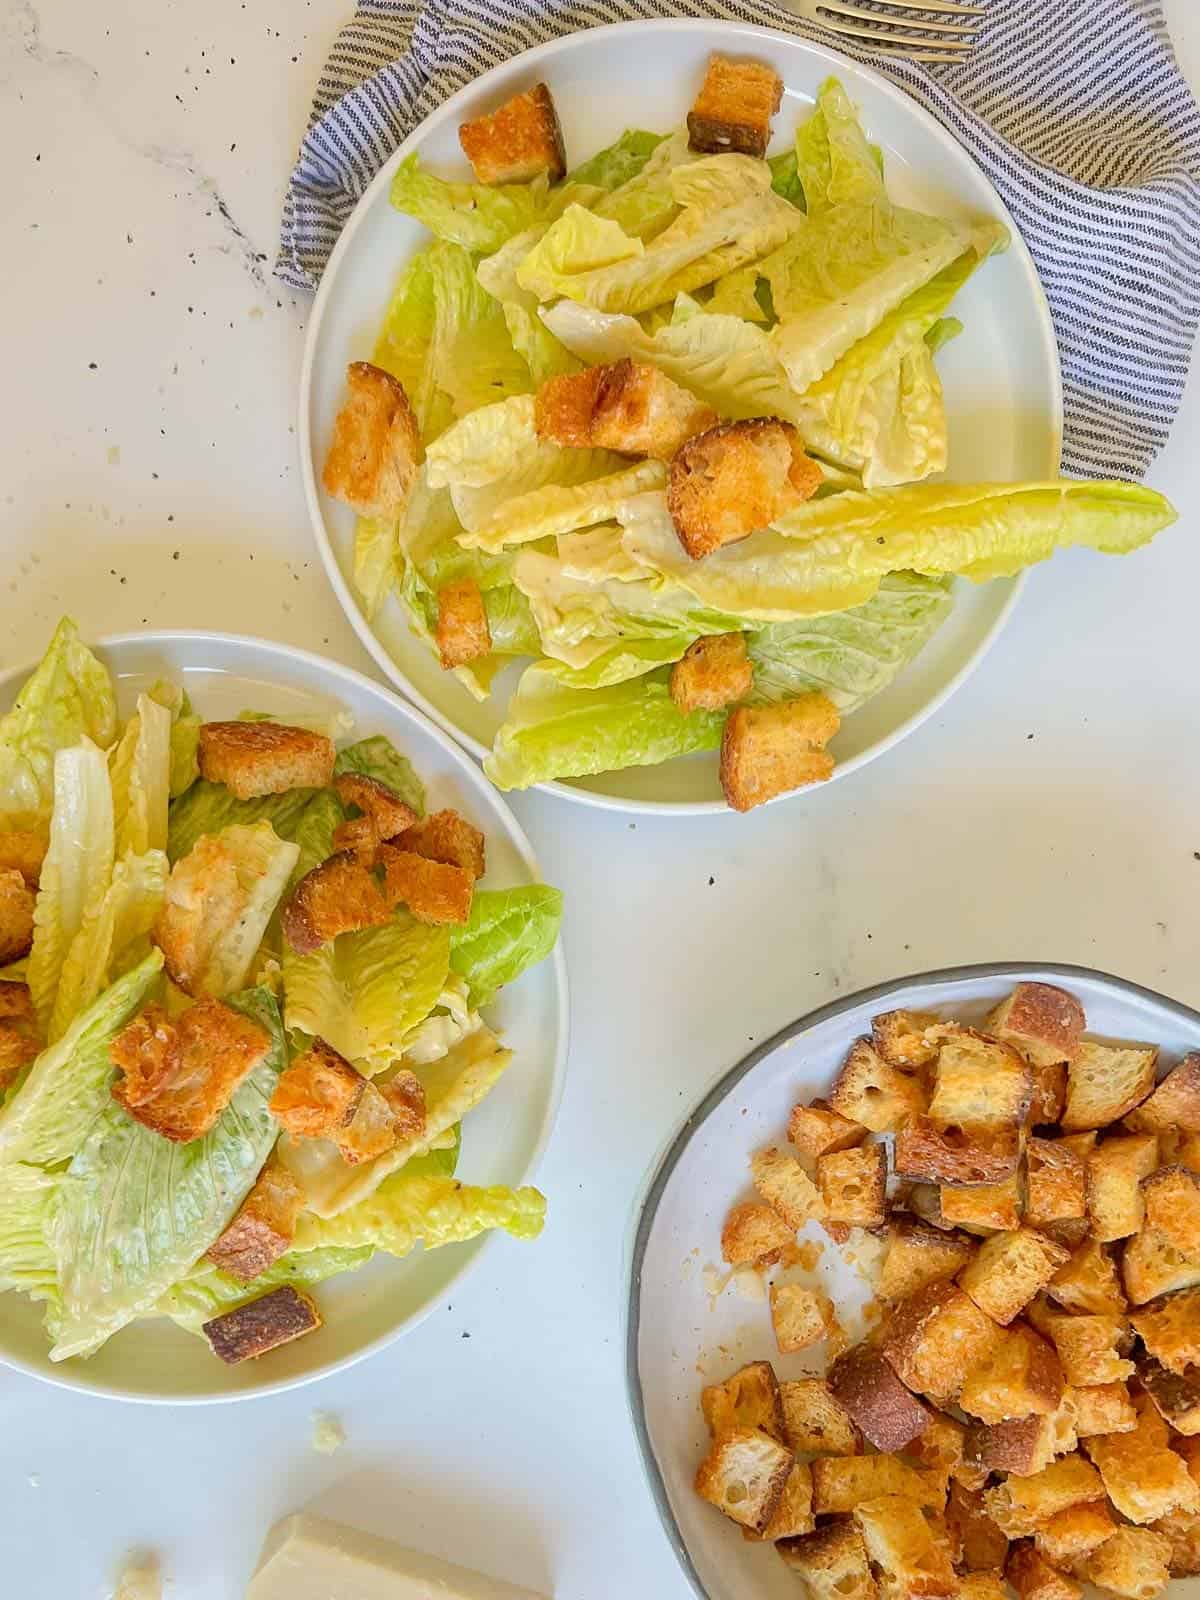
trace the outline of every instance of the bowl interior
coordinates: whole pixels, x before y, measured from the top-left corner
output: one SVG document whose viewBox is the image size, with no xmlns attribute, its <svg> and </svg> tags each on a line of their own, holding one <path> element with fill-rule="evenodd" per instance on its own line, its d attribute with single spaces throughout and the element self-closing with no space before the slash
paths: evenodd
<svg viewBox="0 0 1200 1600">
<path fill-rule="evenodd" d="M 142 1320 L 123 1330 L 87 1361 L 50 1362 L 38 1308 L 16 1294 L 5 1295 L 0 1323 L 0 1359 L 60 1384 L 131 1398 L 183 1401 L 230 1399 L 289 1386 L 346 1364 L 414 1325 L 439 1303 L 487 1245 L 487 1237 L 396 1260 L 385 1256 L 315 1288 L 325 1325 L 318 1331 L 255 1362 L 224 1369 L 202 1341 L 163 1319 Z M 295 715 L 348 711 L 356 721 L 352 738 L 384 733 L 410 758 L 427 787 L 430 810 L 453 805 L 485 831 L 488 848 L 487 888 L 539 881 L 529 842 L 501 799 L 467 759 L 410 707 L 353 672 L 284 647 L 227 636 L 162 634 L 112 639 L 100 651 L 118 682 L 122 713 L 129 711 L 138 691 L 164 676 L 184 684 L 199 714 L 210 719 L 234 716 L 246 708 Z M 562 1083 L 567 1038 L 565 966 L 559 951 L 499 995 L 488 1016 L 514 1051 L 515 1061 L 494 1091 L 465 1121 L 458 1176 L 468 1183 L 518 1185 L 528 1178 L 550 1131 Z M 27 673 L 21 671 L 0 680 L 0 712 L 7 709 Z"/>
<path fill-rule="evenodd" d="M 966 330 L 939 355 L 950 423 L 950 476 L 963 481 L 1041 478 L 1058 471 L 1062 399 L 1055 341 L 1034 266 L 997 194 L 969 157 L 935 121 L 884 79 L 829 50 L 774 30 L 695 20 L 597 28 L 552 43 L 489 72 L 433 114 L 387 165 L 356 210 L 327 270 L 310 328 L 301 393 L 301 451 L 314 530 L 334 588 L 364 643 L 395 683 L 478 756 L 489 749 L 520 667 L 509 667 L 489 701 L 479 705 L 411 634 L 395 597 L 368 624 L 352 588 L 354 516 L 320 489 L 318 476 L 350 360 L 369 358 L 393 282 L 406 260 L 429 239 L 421 225 L 391 208 L 386 190 L 397 162 L 414 150 L 436 173 L 469 177 L 457 140 L 458 124 L 544 77 L 561 112 L 569 158 L 580 161 L 634 125 L 664 130 L 682 123 L 711 50 L 720 49 L 772 61 L 787 86 L 775 123 L 775 148 L 784 149 L 827 75 L 838 73 L 861 108 L 867 131 L 885 150 L 890 189 L 899 201 L 954 216 L 1000 216 L 1013 228 L 1013 246 L 972 279 L 954 306 Z M 849 719 L 833 745 L 840 775 L 853 771 L 928 716 L 988 648 L 1016 592 L 1013 580 L 978 586 L 960 583 L 955 615 L 893 686 Z M 589 802 L 626 808 L 691 807 L 723 809 L 715 755 L 705 754 L 657 766 L 559 783 L 553 788 Z"/>
<path fill-rule="evenodd" d="M 691 1482 L 708 1438 L 699 1407 L 700 1386 L 723 1378 L 748 1360 L 769 1359 L 782 1380 L 820 1374 L 823 1359 L 778 1353 L 766 1304 L 749 1302 L 733 1283 L 718 1295 L 721 1226 L 732 1203 L 749 1195 L 748 1158 L 755 1149 L 784 1140 L 788 1114 L 795 1102 L 826 1092 L 853 1039 L 869 1031 L 872 1016 L 894 1008 L 931 1009 L 965 1021 L 977 1021 L 1022 978 L 1057 983 L 1080 998 L 1092 1034 L 1157 1043 L 1162 1050 L 1160 1071 L 1200 1044 L 1200 1014 L 1146 990 L 1082 969 L 993 966 L 910 979 L 836 1002 L 780 1033 L 719 1082 L 689 1119 L 651 1182 L 634 1245 L 627 1357 L 633 1414 L 652 1488 L 669 1537 L 698 1594 L 713 1600 L 733 1600 L 750 1592 L 764 1600 L 795 1600 L 795 1579 L 770 1547 L 744 1542 L 740 1530 L 696 1497 Z M 859 1312 L 870 1295 L 864 1277 L 827 1241 L 816 1268 L 851 1336 L 860 1337 Z M 1200 1580 L 1189 1578 L 1171 1586 L 1176 1600 L 1197 1600 Z"/>
</svg>

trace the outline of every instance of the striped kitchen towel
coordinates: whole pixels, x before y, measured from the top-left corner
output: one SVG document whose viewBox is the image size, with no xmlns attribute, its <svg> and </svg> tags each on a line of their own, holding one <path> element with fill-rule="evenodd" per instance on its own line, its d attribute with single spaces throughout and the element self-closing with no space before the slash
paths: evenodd
<svg viewBox="0 0 1200 1600">
<path fill-rule="evenodd" d="M 711 17 L 780 27 L 837 47 L 896 81 L 946 126 L 975 159 L 1005 200 L 1033 254 L 1052 309 L 1062 359 L 1065 393 L 1064 470 L 1083 476 L 1141 476 L 1164 443 L 1181 398 L 1200 309 L 1200 112 L 1176 64 L 1158 0 L 1089 0 L 1089 4 L 987 0 L 979 44 L 961 64 L 921 65 L 882 57 L 785 12 L 767 0 L 589 0 L 358 0 L 356 16 L 339 35 L 319 82 L 310 123 L 286 197 L 277 273 L 294 288 L 315 289 L 341 228 L 377 170 L 400 143 L 443 99 L 495 64 L 558 35 L 648 15 Z"/>
</svg>

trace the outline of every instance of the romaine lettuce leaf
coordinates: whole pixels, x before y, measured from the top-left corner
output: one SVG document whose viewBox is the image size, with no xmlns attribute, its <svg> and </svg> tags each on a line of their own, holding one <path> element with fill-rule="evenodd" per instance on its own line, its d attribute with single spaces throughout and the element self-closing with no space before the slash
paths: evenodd
<svg viewBox="0 0 1200 1600">
<path fill-rule="evenodd" d="M 423 440 L 435 438 L 452 421 L 453 409 L 449 397 L 438 388 L 431 353 L 437 322 L 437 272 L 431 247 L 414 255 L 400 274 L 388 304 L 372 360 L 402 383 L 411 405 Z"/>
<path fill-rule="evenodd" d="M 614 142 L 568 174 L 567 183 L 591 185 L 611 191 L 627 183 L 642 171 L 658 146 L 663 143 L 665 136 L 638 130 L 627 130 Z"/>
<path fill-rule="evenodd" d="M 390 196 L 393 207 L 416 218 L 440 239 L 449 241 L 474 252 L 485 253 L 498 249 L 509 237 L 531 226 L 548 204 L 548 185 L 544 174 L 527 183 L 492 185 L 450 182 L 437 178 L 423 169 L 416 154 L 402 162 L 392 182 Z"/>
<path fill-rule="evenodd" d="M 527 968 L 546 958 L 557 940 L 562 916 L 562 891 L 543 884 L 501 890 L 476 890 L 467 924 L 451 929 L 450 967 L 467 981 L 471 1008 L 487 1005 L 501 987 L 516 980 Z"/>
<path fill-rule="evenodd" d="M 425 793 L 423 784 L 409 760 L 384 735 L 374 735 L 350 745 L 340 752 L 335 763 L 335 774 L 358 773 L 371 777 L 391 788 L 405 804 L 423 817 L 425 810 Z"/>
<path fill-rule="evenodd" d="M 868 143 L 851 100 L 838 80 L 830 77 L 819 90 L 816 111 L 797 129 L 796 144 L 797 171 L 810 215 L 844 204 L 868 206 L 887 203 L 880 154 Z"/>
<path fill-rule="evenodd" d="M 544 1224 L 546 1202 L 537 1189 L 482 1188 L 463 1185 L 451 1178 L 416 1177 L 400 1172 L 386 1179 L 372 1195 L 332 1218 L 301 1217 L 297 1230 L 296 1251 L 370 1245 L 394 1256 L 404 1256 L 420 1243 L 427 1249 L 468 1240 L 490 1229 L 501 1228 L 518 1239 L 529 1240 L 538 1237 Z"/>
<path fill-rule="evenodd" d="M 647 243 L 660 233 L 679 215 L 681 204 L 672 185 L 671 173 L 678 168 L 701 158 L 690 150 L 687 130 L 679 130 L 660 142 L 641 170 L 616 188 L 595 201 L 590 208 L 601 217 L 616 222 L 626 234 Z"/>
<path fill-rule="evenodd" d="M 317 1246 L 301 1252 L 289 1251 L 249 1284 L 231 1277 L 203 1258 L 161 1297 L 154 1309 L 155 1313 L 167 1316 L 189 1332 L 201 1336 L 204 1323 L 252 1299 L 279 1287 L 311 1288 L 329 1278 L 354 1269 L 368 1262 L 375 1253 L 373 1244 L 356 1246 Z"/>
<path fill-rule="evenodd" d="M 15 1162 L 3 1169 L 3 1201 L 0 1205 L 0 1291 L 13 1290 L 26 1294 L 35 1300 L 58 1303 L 58 1289 L 55 1258 L 47 1236 L 51 1206 L 60 1178 L 38 1167 Z"/>
<path fill-rule="evenodd" d="M 547 668 L 536 664 L 524 672 L 483 769 L 502 790 L 518 789 L 559 778 L 605 772 L 636 765 L 654 765 L 694 751 L 718 747 L 725 719 L 720 713 L 681 713 L 671 700 L 666 669 L 603 689 L 583 690 L 564 687 Z"/>
<path fill-rule="evenodd" d="M 481 1025 L 481 1017 L 470 1007 L 466 980 L 453 970 L 449 975 L 434 1011 L 406 1035 L 403 1044 L 403 1063 L 427 1064 L 440 1059 L 463 1038 Z"/>
<path fill-rule="evenodd" d="M 65 617 L 59 624 L 42 661 L 19 692 L 11 710 L 0 718 L 0 831 L 26 829 L 49 820 L 54 794 L 54 763 L 56 752 L 87 738 L 104 749 L 116 738 L 117 720 L 115 696 L 107 670 L 79 638 L 75 622 Z"/>
<path fill-rule="evenodd" d="M 535 405 L 533 396 L 518 396 L 484 407 L 463 418 L 427 450 L 427 478 L 430 489 L 491 490 L 491 500 L 471 504 L 480 516 L 494 509 L 495 505 L 552 485 L 576 485 L 613 473 L 628 465 L 626 458 L 608 451 L 565 448 L 539 436 L 535 423 Z"/>
<path fill-rule="evenodd" d="M 154 949 L 137 967 L 116 981 L 85 1011 L 75 1018 L 65 1034 L 37 1057 L 19 1090 L 8 1098 L 0 1115 L 0 1169 L 16 1162 L 49 1167 L 68 1159 L 78 1150 L 96 1118 L 110 1102 L 109 1092 L 113 1071 L 109 1056 L 109 1043 L 145 1002 L 164 965 L 160 951 Z"/>
<path fill-rule="evenodd" d="M 209 881 L 210 863 L 204 855 L 198 862 L 185 858 L 172 874 L 167 901 L 205 910 L 205 899 L 215 888 L 235 897 L 240 908 L 231 926 L 218 909 L 215 931 L 207 932 L 189 984 L 191 994 L 223 998 L 244 988 L 274 912 L 293 878 L 299 855 L 299 844 L 279 839 L 269 822 L 262 821 L 249 825 L 235 824 L 221 830 L 216 837 L 220 844 L 219 873 L 226 873 L 230 864 L 235 876 L 226 884 L 222 876 L 215 885 Z"/>
<path fill-rule="evenodd" d="M 162 852 L 166 849 L 168 808 L 170 795 L 172 718 L 170 710 L 148 694 L 138 696 L 137 708 L 109 757 L 117 855 L 141 855 L 150 850 Z"/>
<path fill-rule="evenodd" d="M 153 849 L 142 855 L 126 855 L 115 864 L 109 883 L 93 915 L 89 916 L 73 939 L 59 973 L 47 1037 L 52 1043 L 66 1032 L 73 1018 L 93 1001 L 118 976 L 143 960 L 149 951 L 149 936 L 163 908 L 169 869 L 165 852 Z"/>
<path fill-rule="evenodd" d="M 55 1361 L 91 1354 L 124 1325 L 154 1308 L 170 1287 L 189 1271 L 228 1223 L 253 1184 L 279 1133 L 267 1106 L 287 1057 L 283 1029 L 274 999 L 261 988 L 232 998 L 227 1002 L 267 1031 L 272 1044 L 268 1055 L 241 1084 L 213 1130 L 204 1137 L 183 1144 L 167 1140 L 132 1119 L 121 1106 L 112 1102 L 96 1121 L 70 1165 L 53 1202 L 49 1232 L 56 1258 L 63 1305 L 50 1358 Z"/>
<path fill-rule="evenodd" d="M 184 793 L 199 776 L 198 761 L 198 749 L 201 718 L 194 714 L 189 697 L 183 688 L 169 681 L 159 680 L 148 691 L 149 697 L 171 713 L 169 797 L 173 799 Z"/>
<path fill-rule="evenodd" d="M 654 460 L 642 460 L 604 477 L 569 485 L 556 483 L 500 501 L 494 487 L 450 491 L 463 528 L 458 541 L 464 547 L 496 552 L 511 546 L 528 544 L 594 526 L 613 518 L 627 497 L 666 486 L 668 471 L 664 463 Z"/>
<path fill-rule="evenodd" d="M 359 517 L 356 522 L 353 564 L 353 576 L 355 588 L 362 602 L 364 613 L 368 621 L 373 621 L 396 582 L 396 562 L 399 551 L 400 520 L 393 518 L 369 518 Z"/>
<path fill-rule="evenodd" d="M 167 855 L 172 864 L 188 854 L 203 835 L 216 834 L 232 824 L 251 826 L 262 821 L 268 821 L 280 839 L 294 840 L 300 821 L 317 790 L 297 789 L 247 800 L 237 800 L 224 785 L 198 779 L 184 794 L 172 802 L 169 812 Z"/>
</svg>

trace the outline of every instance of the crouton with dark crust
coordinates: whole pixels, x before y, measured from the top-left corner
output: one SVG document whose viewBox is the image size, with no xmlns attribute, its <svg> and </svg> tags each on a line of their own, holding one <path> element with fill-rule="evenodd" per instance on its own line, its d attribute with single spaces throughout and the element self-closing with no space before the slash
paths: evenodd
<svg viewBox="0 0 1200 1600">
<path fill-rule="evenodd" d="M 1001 1331 L 956 1284 L 937 1281 L 896 1306 L 882 1331 L 881 1350 L 900 1378 L 910 1389 L 943 1404 L 957 1397 L 970 1370 L 988 1360 L 1001 1338 Z"/>
<path fill-rule="evenodd" d="M 35 894 L 18 868 L 0 869 L 0 965 L 5 965 L 20 959 L 29 953 L 33 942 Z"/>
<path fill-rule="evenodd" d="M 897 1133 L 894 1149 L 894 1170 L 899 1177 L 947 1185 L 986 1185 L 1002 1183 L 1015 1173 L 1021 1154 L 1020 1130 L 1014 1127 L 969 1132 L 955 1128 L 941 1129 L 929 1117 L 919 1117 Z"/>
<path fill-rule="evenodd" d="M 376 848 L 381 842 L 395 838 L 418 821 L 417 813 L 387 785 L 365 774 L 349 772 L 334 777 L 333 786 L 344 806 L 356 808 L 359 815 L 340 825 L 333 834 L 334 851 L 352 850 L 364 865 L 373 862 Z"/>
<path fill-rule="evenodd" d="M 36 889 L 39 885 L 41 871 L 48 845 L 48 833 L 40 830 L 20 830 L 0 833 L 0 872 L 17 870 L 29 888 Z"/>
<path fill-rule="evenodd" d="M 242 1282 L 249 1282 L 261 1275 L 290 1248 L 294 1237 L 296 1219 L 303 1206 L 304 1195 L 297 1181 L 279 1161 L 270 1158 L 233 1219 L 207 1252 L 208 1259 L 224 1272 Z"/>
<path fill-rule="evenodd" d="M 494 112 L 462 124 L 459 129 L 459 142 L 480 183 L 490 185 L 525 183 L 544 173 L 554 183 L 566 173 L 566 159 L 561 128 L 550 89 L 541 81 L 532 88 L 512 97 Z"/>
<path fill-rule="evenodd" d="M 1005 1574 L 1020 1600 L 1079 1600 L 1083 1593 L 1082 1586 L 1071 1577 L 1053 1567 L 1030 1541 L 1021 1541 L 1011 1547 L 1005 1566 Z"/>
<path fill-rule="evenodd" d="M 288 1285 L 277 1288 L 269 1293 L 203 1324 L 203 1330 L 215 1354 L 229 1365 L 256 1358 L 319 1328 L 322 1320 L 314 1302 L 310 1296 Z"/>
<path fill-rule="evenodd" d="M 284 906 L 282 917 L 283 932 L 296 954 L 310 954 L 341 934 L 365 928 L 386 925 L 391 919 L 391 908 L 372 872 L 348 852 L 341 852 L 328 858 L 301 879 Z"/>
<path fill-rule="evenodd" d="M 835 1361 L 828 1374 L 830 1392 L 873 1446 L 884 1453 L 902 1451 L 927 1428 L 932 1418 L 928 1408 L 902 1384 L 890 1365 L 876 1349 L 860 1343 L 847 1351 Z"/>
<path fill-rule="evenodd" d="M 779 1443 L 785 1442 L 784 1416 L 779 1385 L 770 1362 L 758 1361 L 742 1367 L 722 1383 L 705 1386 L 701 1395 L 702 1412 L 711 1435 L 715 1438 L 736 1428 L 758 1429 Z"/>
<path fill-rule="evenodd" d="M 334 1140 L 352 1121 L 363 1098 L 368 1079 L 322 1039 L 316 1038 L 309 1050 L 296 1058 L 280 1076 L 269 1104 L 272 1115 L 294 1138 L 324 1138 Z"/>
<path fill-rule="evenodd" d="M 687 440 L 717 424 L 717 414 L 651 364 L 626 360 L 551 378 L 542 385 L 535 400 L 535 426 L 539 436 L 567 447 L 598 448 L 669 462 Z"/>
<path fill-rule="evenodd" d="M 896 1132 L 914 1120 L 926 1109 L 926 1095 L 918 1077 L 889 1064 L 876 1049 L 871 1039 L 861 1038 L 853 1044 L 832 1086 L 829 1098 L 831 1108 L 842 1117 L 876 1133 Z"/>
<path fill-rule="evenodd" d="M 1147 1226 L 1142 1232 L 1126 1242 L 1121 1262 L 1122 1278 L 1127 1296 L 1132 1304 L 1140 1305 L 1163 1294 L 1200 1285 L 1200 1258 L 1186 1256 L 1156 1229 Z"/>
<path fill-rule="evenodd" d="M 1147 1098 L 1154 1086 L 1158 1047 L 1130 1044 L 1107 1044 L 1084 1039 L 1068 1069 L 1067 1101 L 1061 1120 L 1063 1133 L 1101 1128 L 1125 1116 Z"/>
<path fill-rule="evenodd" d="M 778 1385 L 784 1424 L 784 1440 L 794 1451 L 818 1455 L 851 1456 L 861 1452 L 862 1442 L 858 1430 L 846 1410 L 834 1396 L 826 1379 L 786 1380 Z"/>
<path fill-rule="evenodd" d="M 472 873 L 461 867 L 431 860 L 396 843 L 380 846 L 380 859 L 384 869 L 384 896 L 391 909 L 403 904 L 417 921 L 431 925 L 465 924 L 469 918 L 474 886 Z"/>
<path fill-rule="evenodd" d="M 461 868 L 477 880 L 485 875 L 486 867 L 486 849 L 484 834 L 453 809 L 443 809 L 432 814 L 410 827 L 394 841 L 399 849 L 417 854 L 429 860 Z"/>
<path fill-rule="evenodd" d="M 43 1042 L 37 1024 L 29 988 L 24 982 L 0 980 L 0 1097 L 42 1050 Z"/>
<path fill-rule="evenodd" d="M 1169 1371 L 1183 1376 L 1190 1365 L 1200 1365 L 1200 1289 L 1194 1288 L 1164 1296 L 1132 1314 L 1131 1321 L 1150 1355 Z"/>
<path fill-rule="evenodd" d="M 831 777 L 835 760 L 825 747 L 840 727 L 840 718 L 831 701 L 823 693 L 816 692 L 761 708 L 739 707 L 731 712 L 725 724 L 720 753 L 720 780 L 727 803 L 736 811 L 747 811 L 781 794 Z"/>
<path fill-rule="evenodd" d="M 794 1232 L 770 1206 L 759 1202 L 745 1202 L 734 1207 L 727 1216 L 721 1234 L 721 1256 L 730 1266 L 767 1265 L 778 1261 L 783 1252 L 794 1242 Z"/>
<path fill-rule="evenodd" d="M 1175 1128 L 1191 1133 L 1200 1133 L 1200 1052 L 1192 1052 L 1184 1057 L 1166 1076 L 1149 1097 L 1125 1118 L 1129 1127 L 1135 1131 L 1166 1132 Z"/>
<path fill-rule="evenodd" d="M 174 1142 L 187 1143 L 211 1131 L 243 1081 L 267 1056 L 272 1042 L 265 1029 L 221 1001 L 208 997 L 187 1008 L 174 1023 L 161 1006 L 152 1002 L 110 1042 L 109 1056 L 118 1073 L 110 1094 L 135 1119 L 155 1133 Z"/>
<path fill-rule="evenodd" d="M 1077 999 L 1062 988 L 1037 982 L 1021 982 L 1011 995 L 990 1013 L 984 1024 L 984 1030 L 1019 1049 L 1034 1066 L 1067 1065 L 1077 1053 L 1086 1023 L 1084 1011 Z"/>
<path fill-rule="evenodd" d="M 366 518 L 397 519 L 406 507 L 420 463 L 421 447 L 418 423 L 403 385 L 391 374 L 368 362 L 353 362 L 347 369 L 348 397 L 336 417 L 332 442 L 325 462 L 322 479 L 326 491 Z"/>
<path fill-rule="evenodd" d="M 753 668 L 749 658 L 745 638 L 740 632 L 701 637 L 691 645 L 680 660 L 673 665 L 670 676 L 670 694 L 675 705 L 685 713 L 700 710 L 717 711 L 744 698 L 753 687 Z"/>
<path fill-rule="evenodd" d="M 667 493 L 669 509 L 678 537 L 688 555 L 698 560 L 763 528 L 813 496 L 824 480 L 820 466 L 806 455 L 796 427 L 773 417 L 721 424 L 688 440 L 672 459 Z"/>
<path fill-rule="evenodd" d="M 309 730 L 265 721 L 236 721 L 203 723 L 199 733 L 198 762 L 201 776 L 209 781 L 222 784 L 238 799 L 244 800 L 298 789 L 326 787 L 332 780 L 336 751 L 328 737 Z"/>
<path fill-rule="evenodd" d="M 700 1496 L 735 1521 L 755 1532 L 761 1532 L 770 1521 L 783 1494 L 794 1460 L 791 1452 L 762 1431 L 738 1427 L 718 1436 L 696 1474 L 695 1489 Z"/>
<path fill-rule="evenodd" d="M 1165 1422 L 1177 1433 L 1186 1437 L 1200 1436 L 1200 1366 L 1188 1366 L 1182 1374 L 1169 1371 L 1152 1357 L 1144 1354 L 1137 1362 L 1138 1376 L 1146 1393 Z"/>
<path fill-rule="evenodd" d="M 703 85 L 687 117 L 690 149 L 711 154 L 735 152 L 761 158 L 765 155 L 771 136 L 771 120 L 780 105 L 783 88 L 782 80 L 772 68 L 762 63 L 733 60 L 715 53 L 710 57 Z"/>
<path fill-rule="evenodd" d="M 965 1445 L 965 1455 L 968 1462 L 987 1472 L 1002 1472 L 1028 1477 L 1043 1471 L 1059 1457 L 1075 1450 L 1078 1441 L 1073 1417 L 1065 1403 L 1051 1415 L 1037 1415 L 993 1425 L 977 1424 L 968 1428 Z"/>
<path fill-rule="evenodd" d="M 800 1577 L 811 1600 L 876 1600 L 878 1589 L 871 1569 L 862 1535 L 849 1516 L 839 1516 L 825 1523 L 808 1535 L 780 1541 L 776 1548 L 785 1565 Z"/>
</svg>

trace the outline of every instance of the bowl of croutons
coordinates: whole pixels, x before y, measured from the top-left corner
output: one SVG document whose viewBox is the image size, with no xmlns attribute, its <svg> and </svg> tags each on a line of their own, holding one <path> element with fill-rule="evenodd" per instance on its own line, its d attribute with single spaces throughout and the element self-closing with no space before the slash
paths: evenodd
<svg viewBox="0 0 1200 1600">
<path fill-rule="evenodd" d="M 673 1547 L 698 1596 L 795 1596 L 798 1578 L 812 1600 L 1003 1600 L 1078 1600 L 1084 1585 L 1131 1600 L 1196 1593 L 1200 1562 L 1200 1013 L 1131 983 L 1081 968 L 989 965 L 923 974 L 840 999 L 787 1027 L 730 1071 L 691 1114 L 652 1178 L 633 1241 L 627 1356 L 631 1405 L 651 1488 Z"/>
</svg>

